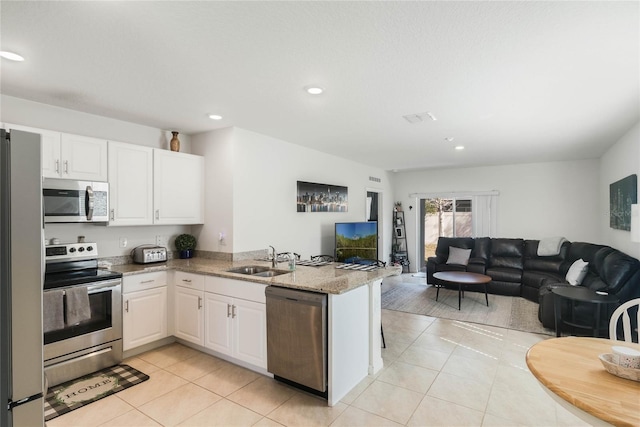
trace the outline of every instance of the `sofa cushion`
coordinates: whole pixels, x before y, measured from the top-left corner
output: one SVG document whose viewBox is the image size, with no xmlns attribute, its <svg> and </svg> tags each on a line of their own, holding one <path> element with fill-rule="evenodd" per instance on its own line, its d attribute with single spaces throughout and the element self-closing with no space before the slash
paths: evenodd
<svg viewBox="0 0 640 427">
<path fill-rule="evenodd" d="M 565 279 L 570 285 L 577 286 L 581 284 L 588 271 L 589 263 L 581 259 L 577 259 L 571 266 L 566 274 Z"/>
<path fill-rule="evenodd" d="M 520 283 L 522 278 L 522 270 L 515 268 L 494 267 L 486 269 L 486 275 L 490 276 L 493 281 L 507 282 L 512 283 Z"/>
<path fill-rule="evenodd" d="M 578 259 L 582 259 L 590 264 L 589 270 L 594 273 L 597 273 L 595 262 L 594 264 L 596 253 L 604 248 L 606 250 L 601 253 L 604 254 L 608 251 L 612 251 L 615 250 L 607 246 L 581 242 L 573 242 L 570 246 L 565 261 L 562 266 L 560 272 L 564 277 L 572 264 Z"/>
<path fill-rule="evenodd" d="M 467 265 L 469 262 L 469 258 L 471 253 L 471 249 L 465 249 L 454 247 L 449 247 L 449 256 L 446 263 L 449 264 Z"/>
<path fill-rule="evenodd" d="M 607 285 L 609 292 L 617 293 L 618 290 L 630 280 L 633 275 L 637 273 L 640 268 L 640 261 L 625 254 L 619 251 L 614 251 L 606 255 L 602 261 L 599 273 Z M 600 261 L 597 253 L 596 262 Z"/>
<path fill-rule="evenodd" d="M 475 259 L 482 259 L 486 262 L 490 257 L 491 245 L 491 238 L 486 237 L 475 238 L 475 242 L 471 257 Z"/>
<path fill-rule="evenodd" d="M 514 239 L 494 238 L 491 243 L 491 255 L 489 259 L 489 266 L 493 268 L 510 268 L 523 270 L 524 239 Z"/>
<path fill-rule="evenodd" d="M 562 244 L 559 254 L 554 256 L 544 256 L 542 257 L 537 255 L 537 249 L 539 244 L 539 240 L 525 240 L 524 257 L 524 270 L 528 270 L 548 272 L 560 275 L 560 270 L 569 250 L 571 243 L 567 241 Z"/>
</svg>

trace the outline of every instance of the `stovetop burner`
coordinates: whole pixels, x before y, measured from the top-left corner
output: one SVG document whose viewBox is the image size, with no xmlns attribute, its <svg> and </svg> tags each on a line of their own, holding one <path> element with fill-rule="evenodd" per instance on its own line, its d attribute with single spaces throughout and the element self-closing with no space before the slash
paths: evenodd
<svg viewBox="0 0 640 427">
<path fill-rule="evenodd" d="M 97 243 L 73 243 L 45 247 L 45 257 L 46 263 L 44 285 L 45 290 L 121 278 L 123 274 L 98 268 L 97 259 Z"/>
</svg>

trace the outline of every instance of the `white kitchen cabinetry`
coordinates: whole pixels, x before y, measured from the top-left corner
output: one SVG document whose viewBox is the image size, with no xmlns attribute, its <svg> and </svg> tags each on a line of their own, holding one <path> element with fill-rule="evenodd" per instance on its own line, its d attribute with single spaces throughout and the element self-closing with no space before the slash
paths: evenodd
<svg viewBox="0 0 640 427">
<path fill-rule="evenodd" d="M 267 365 L 266 352 L 266 311 L 264 291 L 265 285 L 249 282 L 245 282 L 217 277 L 207 276 L 205 280 L 205 347 L 258 367 L 266 369 Z"/>
<path fill-rule="evenodd" d="M 154 272 L 124 277 L 123 282 L 123 296 L 122 300 L 123 308 L 123 347 L 124 351 L 168 337 L 167 328 L 167 272 Z"/>
<path fill-rule="evenodd" d="M 166 150 L 154 149 L 154 224 L 200 224 L 204 222 L 204 158 L 200 156 L 174 152 Z"/>
<path fill-rule="evenodd" d="M 60 178 L 60 166 L 61 133 L 53 131 L 18 125 L 4 124 L 4 129 L 12 129 L 41 134 L 42 172 L 42 176 L 50 178 Z"/>
<path fill-rule="evenodd" d="M 175 272 L 174 276 L 175 292 L 174 304 L 175 318 L 175 330 L 174 335 L 178 338 L 203 346 L 204 344 L 204 276 L 190 273 L 180 272 Z"/>
<path fill-rule="evenodd" d="M 109 225 L 153 225 L 153 149 L 145 146 L 109 141 L 108 148 L 108 163 L 110 191 L 110 208 Z"/>
</svg>

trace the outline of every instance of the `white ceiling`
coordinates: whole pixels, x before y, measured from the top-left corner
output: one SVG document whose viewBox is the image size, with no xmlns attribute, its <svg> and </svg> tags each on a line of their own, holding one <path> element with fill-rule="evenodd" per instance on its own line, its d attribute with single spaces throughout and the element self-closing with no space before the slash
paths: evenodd
<svg viewBox="0 0 640 427">
<path fill-rule="evenodd" d="M 388 170 L 394 170 L 597 158 L 640 119 L 640 14 L 638 1 L 526 2 L 209 2 L 137 2 L 1 1 L 0 35 L 1 49 L 15 51 L 27 59 L 20 64 L 2 60 L 0 89 L 3 94 L 189 134 L 230 126 L 236 126 Z M 410 125 L 402 116 L 428 112 L 437 118 Z M 327 91 L 316 98 L 303 92 L 304 85 L 320 84 Z M 225 117 L 216 123 L 206 116 L 212 112 Z M 455 152 L 454 144 L 467 147 Z"/>
</svg>

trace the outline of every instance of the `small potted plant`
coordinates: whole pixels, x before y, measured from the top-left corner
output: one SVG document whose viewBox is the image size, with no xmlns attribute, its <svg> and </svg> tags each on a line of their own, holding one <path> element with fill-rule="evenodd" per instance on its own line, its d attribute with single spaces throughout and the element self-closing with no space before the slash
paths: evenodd
<svg viewBox="0 0 640 427">
<path fill-rule="evenodd" d="M 192 235 L 188 234 L 181 234 L 176 237 L 175 242 L 175 246 L 180 253 L 179 257 L 182 259 L 193 258 L 194 252 L 197 242 L 196 238 Z"/>
<path fill-rule="evenodd" d="M 402 203 L 400 201 L 396 201 L 398 202 L 395 202 L 394 207 L 396 212 L 401 212 L 402 210 Z"/>
</svg>

